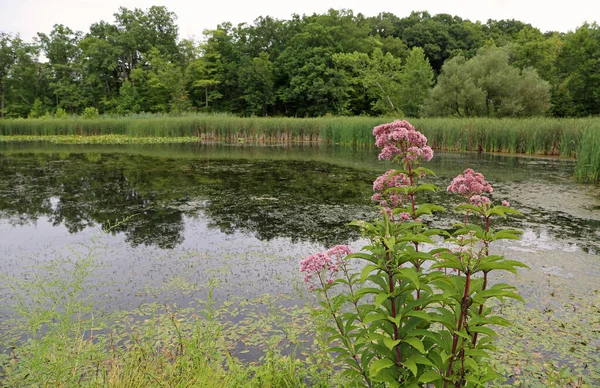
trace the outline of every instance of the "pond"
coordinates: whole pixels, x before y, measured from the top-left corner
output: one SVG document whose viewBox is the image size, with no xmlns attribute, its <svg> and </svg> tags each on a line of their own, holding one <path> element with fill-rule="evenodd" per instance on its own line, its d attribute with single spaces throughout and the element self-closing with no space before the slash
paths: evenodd
<svg viewBox="0 0 600 388">
<path fill-rule="evenodd" d="M 156 301 L 184 306 L 197 298 L 206 298 L 208 279 L 219 279 L 216 299 L 224 300 L 233 295 L 250 299 L 266 294 L 295 295 L 299 286 L 298 261 L 310 254 L 338 243 L 348 243 L 356 250 L 362 246 L 360 235 L 346 224 L 354 219 L 371 219 L 377 214 L 370 201 L 373 180 L 392 166 L 377 160 L 377 150 L 313 145 L 291 146 L 210 143 L 206 144 L 118 146 L 61 146 L 45 144 L 0 144 L 0 264 L 5 275 L 32 280 L 36 266 L 71 253 L 68 246 L 84 251 L 93 241 L 100 246 L 95 294 L 105 310 L 125 310 Z M 521 241 L 504 242 L 495 248 L 498 252 L 525 262 L 531 268 L 507 279 L 518 286 L 527 304 L 504 306 L 504 312 L 517 322 L 511 333 L 498 341 L 499 348 L 508 347 L 516 354 L 504 361 L 512 368 L 522 368 L 529 363 L 552 360 L 596 379 L 600 357 L 600 282 L 600 194 L 597 186 L 576 183 L 573 178 L 574 161 L 471 153 L 437 153 L 427 167 L 438 174 L 429 180 L 442 189 L 428 199 L 452 208 L 460 199 L 444 191 L 452 178 L 468 167 L 482 172 L 494 187 L 492 198 L 496 201 L 506 199 L 525 216 L 504 221 L 500 226 L 523 230 Z M 450 211 L 425 221 L 442 228 L 451 228 L 458 215 Z M 3 285 L 0 296 L 8 304 L 14 295 Z M 0 321 L 8 316 L 7 308 L 0 308 Z"/>
</svg>

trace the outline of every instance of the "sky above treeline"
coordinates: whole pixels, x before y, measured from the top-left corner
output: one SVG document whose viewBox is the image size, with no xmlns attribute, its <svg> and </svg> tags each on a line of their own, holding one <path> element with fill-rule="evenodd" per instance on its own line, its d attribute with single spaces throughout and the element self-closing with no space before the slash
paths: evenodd
<svg viewBox="0 0 600 388">
<path fill-rule="evenodd" d="M 291 1 L 273 0 L 269 1 L 233 0 L 208 1 L 194 0 L 34 0 L 0 0 L 0 31 L 20 35 L 23 40 L 30 41 L 39 31 L 48 34 L 54 24 L 64 24 L 73 30 L 87 32 L 91 24 L 103 20 L 110 23 L 114 22 L 113 14 L 122 6 L 129 9 L 140 8 L 144 10 L 154 5 L 166 6 L 168 10 L 177 14 L 180 38 L 201 39 L 204 29 L 214 29 L 219 23 L 230 22 L 234 25 L 241 23 L 252 23 L 258 16 L 269 16 L 280 19 L 288 19 L 294 14 L 326 13 L 328 9 L 348 9 L 366 16 L 375 16 L 382 12 L 390 12 L 399 17 L 406 17 L 413 11 L 427 11 L 431 14 L 445 13 L 467 19 L 484 23 L 489 19 L 514 19 L 530 24 L 543 32 L 550 31 L 566 32 L 574 30 L 585 22 L 591 23 L 600 21 L 600 2 L 591 0 L 571 0 L 567 1 L 549 0 L 419 0 L 412 1 L 394 0 L 371 1 L 359 0 L 313 0 Z"/>
</svg>

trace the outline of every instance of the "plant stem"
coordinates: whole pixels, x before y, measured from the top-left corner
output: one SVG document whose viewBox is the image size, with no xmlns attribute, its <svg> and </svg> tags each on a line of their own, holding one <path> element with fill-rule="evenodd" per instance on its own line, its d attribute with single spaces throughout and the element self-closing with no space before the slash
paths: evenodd
<svg viewBox="0 0 600 388">
<path fill-rule="evenodd" d="M 356 364 L 359 371 L 363 377 L 368 387 L 373 388 L 370 381 L 361 365 L 360 361 L 356 353 L 353 345 L 350 339 L 345 335 L 344 331 L 339 322 L 335 313 L 333 306 L 325 288 L 325 284 L 322 279 L 321 274 L 317 274 L 322 287 L 327 303 L 330 308 L 330 312 L 336 324 L 337 329 L 341 336 L 344 340 L 343 343 L 349 351 L 352 358 Z"/>
<path fill-rule="evenodd" d="M 391 296 L 390 300 L 391 304 L 391 315 L 394 320 L 397 316 L 396 305 L 393 295 L 394 291 L 394 283 L 393 272 L 394 268 L 391 267 L 391 257 L 389 251 L 386 254 L 387 266 L 388 268 L 389 292 Z M 397 359 L 397 363 L 398 367 L 401 367 L 402 357 L 399 345 L 395 345 L 395 351 Z M 394 321 L 393 323 L 394 339 L 395 341 L 399 339 L 398 326 Z M 387 250 L 389 248 L 386 246 Z"/>
<path fill-rule="evenodd" d="M 470 270 L 467 270 L 466 274 L 466 280 L 463 297 L 461 301 L 461 311 L 458 322 L 457 327 L 457 333 L 461 330 L 463 326 L 463 322 L 466 318 L 468 307 L 468 299 L 470 290 L 470 286 L 471 276 Z M 454 334 L 451 354 L 446 374 L 446 378 L 448 379 L 452 372 L 452 368 L 455 357 L 458 344 L 458 335 Z M 447 385 L 447 379 L 443 386 L 446 387 Z"/>
</svg>

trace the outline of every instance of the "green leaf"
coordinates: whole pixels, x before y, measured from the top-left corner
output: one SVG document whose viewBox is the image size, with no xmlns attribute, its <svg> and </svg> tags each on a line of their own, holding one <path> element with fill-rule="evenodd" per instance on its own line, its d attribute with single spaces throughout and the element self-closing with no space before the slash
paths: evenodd
<svg viewBox="0 0 600 388">
<path fill-rule="evenodd" d="M 365 324 L 381 320 L 387 320 L 387 316 L 383 314 L 379 313 L 370 313 L 372 314 L 368 314 L 363 320 L 364 325 Z"/>
<path fill-rule="evenodd" d="M 418 381 L 421 383 L 429 383 L 435 381 L 440 380 L 443 378 L 439 373 L 432 371 L 426 371 L 419 377 Z"/>
<path fill-rule="evenodd" d="M 421 204 L 417 209 L 414 216 L 418 217 L 424 214 L 426 214 L 431 215 L 433 211 L 445 211 L 444 207 L 438 205 L 430 204 Z"/>
<path fill-rule="evenodd" d="M 466 210 L 471 211 L 475 213 L 480 213 L 481 211 L 481 209 L 473 205 L 467 204 L 462 204 L 457 206 L 453 209 L 458 210 Z"/>
<path fill-rule="evenodd" d="M 375 298 L 375 305 L 377 309 L 384 301 L 388 299 L 389 295 L 390 294 L 384 293 L 378 293 Z"/>
<path fill-rule="evenodd" d="M 434 244 L 434 242 L 428 237 L 422 234 L 417 234 L 413 235 L 410 235 L 398 238 L 397 241 L 400 242 L 405 242 L 403 241 L 422 243 Z"/>
<path fill-rule="evenodd" d="M 407 337 L 401 342 L 405 342 L 409 344 L 420 352 L 425 354 L 425 349 L 423 344 L 422 341 L 415 337 Z"/>
<path fill-rule="evenodd" d="M 416 378 L 418 370 L 416 363 L 413 360 L 409 359 L 408 359 L 403 362 L 402 361 L 402 365 L 406 366 L 413 374 Z"/>
<path fill-rule="evenodd" d="M 364 282 L 371 272 L 376 269 L 380 267 L 378 266 L 373 264 L 369 264 L 364 267 L 361 272 L 361 277 L 360 275 L 361 282 Z"/>
<path fill-rule="evenodd" d="M 422 310 L 412 310 L 414 311 L 410 311 L 403 315 L 406 317 L 413 317 L 420 318 L 428 322 L 432 320 L 432 317 L 426 312 Z"/>
<path fill-rule="evenodd" d="M 413 284 L 414 284 L 417 289 L 420 288 L 420 282 L 417 273 L 416 273 L 414 268 L 410 267 L 411 268 L 402 268 L 398 270 L 397 271 L 400 277 L 406 279 Z"/>
<path fill-rule="evenodd" d="M 465 349 L 465 355 L 472 357 L 477 357 L 488 358 L 490 357 L 488 353 L 486 351 L 479 349 Z"/>
<path fill-rule="evenodd" d="M 383 341 L 385 346 L 390 350 L 394 349 L 401 341 L 402 340 L 394 340 L 388 337 L 385 337 Z"/>
<path fill-rule="evenodd" d="M 422 191 L 433 191 L 433 192 L 437 191 L 438 187 L 432 184 L 420 184 L 415 188 L 415 192 Z"/>
<path fill-rule="evenodd" d="M 388 368 L 395 365 L 395 363 L 389 359 L 379 359 L 373 362 L 370 367 L 369 369 L 370 373 L 371 376 L 375 376 L 382 370 L 386 368 Z"/>
<path fill-rule="evenodd" d="M 470 328 L 469 326 L 469 331 L 473 333 L 480 333 L 488 335 L 492 337 L 496 337 L 497 335 L 497 333 L 493 330 L 487 327 L 481 326 L 471 326 Z"/>
<path fill-rule="evenodd" d="M 520 231 L 510 230 L 501 230 L 493 234 L 493 236 L 492 236 L 494 240 L 504 239 L 508 239 L 517 240 L 521 237 L 518 235 L 522 233 Z"/>
</svg>

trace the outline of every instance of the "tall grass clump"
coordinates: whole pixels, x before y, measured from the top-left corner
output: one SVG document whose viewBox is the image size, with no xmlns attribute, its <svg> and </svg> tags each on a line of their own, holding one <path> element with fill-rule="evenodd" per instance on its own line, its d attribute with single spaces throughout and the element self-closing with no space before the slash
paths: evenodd
<svg viewBox="0 0 600 388">
<path fill-rule="evenodd" d="M 84 118 L 80 117 L 25 119 L 0 119 L 0 137 L 29 136 L 28 141 L 34 137 L 69 136 L 97 136 L 118 135 L 133 138 L 172 138 L 227 141 L 282 142 L 320 142 L 356 146 L 373 146 L 371 128 L 389 120 L 381 117 L 326 117 L 314 118 L 256 117 L 243 118 L 224 114 L 188 114 L 180 116 L 140 114 L 121 117 L 105 116 Z M 596 169 L 598 155 L 597 136 L 600 118 L 560 119 L 539 117 L 522 119 L 460 118 L 423 118 L 413 120 L 415 127 L 425 135 L 434 149 L 452 151 L 498 152 L 515 154 L 548 155 L 573 158 L 583 154 L 579 175 L 593 177 L 594 173 L 587 172 L 588 168 Z"/>
<path fill-rule="evenodd" d="M 588 126 L 583 131 L 581 138 L 581 148 L 577 156 L 577 165 L 575 173 L 578 179 L 591 182 L 600 182 L 600 123 L 594 122 L 590 122 Z"/>
</svg>

